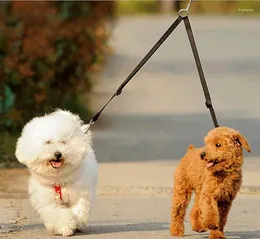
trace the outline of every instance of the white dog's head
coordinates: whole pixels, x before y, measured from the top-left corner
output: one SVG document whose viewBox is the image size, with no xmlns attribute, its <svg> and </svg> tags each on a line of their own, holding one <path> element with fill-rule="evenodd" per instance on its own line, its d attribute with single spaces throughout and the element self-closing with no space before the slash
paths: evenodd
<svg viewBox="0 0 260 239">
<path fill-rule="evenodd" d="M 85 132 L 87 128 L 78 116 L 71 113 L 68 111 L 58 110 L 42 117 L 36 117 L 26 124 L 22 132 L 21 136 L 18 140 L 15 154 L 19 162 L 25 164 L 30 170 L 43 176 L 61 176 L 70 172 L 79 167 L 92 145 L 91 136 L 90 132 Z"/>
</svg>

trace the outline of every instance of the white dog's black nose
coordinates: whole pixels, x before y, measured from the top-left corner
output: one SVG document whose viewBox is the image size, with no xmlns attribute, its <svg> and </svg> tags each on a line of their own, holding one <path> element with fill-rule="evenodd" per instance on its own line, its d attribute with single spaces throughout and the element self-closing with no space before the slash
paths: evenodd
<svg viewBox="0 0 260 239">
<path fill-rule="evenodd" d="M 54 155 L 56 159 L 60 159 L 62 156 L 63 155 L 59 152 L 55 152 Z"/>
</svg>

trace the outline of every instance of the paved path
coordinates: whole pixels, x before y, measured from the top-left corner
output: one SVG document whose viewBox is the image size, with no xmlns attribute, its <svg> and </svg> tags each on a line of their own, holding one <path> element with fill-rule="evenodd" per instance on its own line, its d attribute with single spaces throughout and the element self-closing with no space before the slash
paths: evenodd
<svg viewBox="0 0 260 239">
<path fill-rule="evenodd" d="M 94 204 L 91 221 L 89 227 L 85 229 L 83 234 L 77 235 L 76 238 L 86 238 L 100 239 L 104 238 L 119 239 L 146 239 L 155 238 L 157 239 L 170 238 L 168 227 L 169 227 L 171 204 L 172 170 L 174 170 L 168 162 L 160 163 L 148 162 L 146 163 L 103 163 L 100 166 L 100 177 L 97 194 L 97 200 Z M 1 209 L 0 220 L 0 238 L 39 239 L 50 238 L 57 239 L 62 237 L 54 237 L 48 234 L 44 228 L 38 215 L 31 207 L 27 195 L 27 186 L 28 174 L 27 170 L 21 169 L 0 171 L 0 205 Z M 260 194 L 249 193 L 243 190 L 238 195 L 234 202 L 226 229 L 228 238 L 255 239 L 260 239 L 260 209 L 259 204 L 260 198 Z M 192 233 L 188 216 L 185 221 L 186 231 L 184 239 L 192 239 L 207 238 L 207 233 L 200 235 L 193 232 Z M 259 181 L 260 177 L 254 177 Z"/>
<path fill-rule="evenodd" d="M 93 211 L 92 223 L 82 234 L 75 236 L 75 238 L 96 239 L 149 239 L 153 238 L 158 239 L 170 239 L 169 231 L 170 207 L 170 201 L 169 197 L 163 196 L 148 196 L 123 197 L 119 196 L 115 198 L 105 197 L 99 198 Z M 64 238 L 59 236 L 50 236 L 44 229 L 38 216 L 31 208 L 28 204 L 27 200 L 22 200 L 12 199 L 7 202 L 0 199 L 0 203 L 5 206 L 4 210 L 0 210 L 3 214 L 11 212 L 12 217 L 3 224 L 1 222 L 2 229 L 0 229 L 0 238 L 39 239 L 53 239 Z M 230 219 L 226 228 L 226 234 L 228 239 L 242 238 L 243 239 L 255 239 L 260 238 L 260 207 L 256 208 L 255 205 L 259 204 L 260 196 L 253 196 L 243 195 L 238 198 L 234 204 L 230 214 Z M 207 239 L 208 233 L 200 234 L 192 232 L 188 221 L 185 221 L 186 231 L 184 239 Z M 9 233 L 5 233 L 11 230 Z"/>
<path fill-rule="evenodd" d="M 97 201 L 93 211 L 91 224 L 79 238 L 143 239 L 147 238 L 170 238 L 168 231 L 171 198 L 172 176 L 176 165 L 190 143 L 200 146 L 204 135 L 212 126 L 209 114 L 204 105 L 204 99 L 184 27 L 181 24 L 173 35 L 126 88 L 123 94 L 109 106 L 94 127 L 95 147 L 100 167 L 100 176 Z M 244 186 L 234 203 L 226 230 L 229 238 L 260 239 L 260 195 L 258 190 L 254 193 L 254 189 L 259 189 L 260 149 L 260 112 L 258 107 L 260 83 L 260 50 L 259 46 L 260 34 L 259 19 L 249 18 L 234 18 L 212 17 L 208 18 L 191 17 L 191 21 L 215 108 L 220 124 L 237 128 L 247 137 L 253 149 L 251 155 L 245 153 L 244 178 Z M 99 109 L 170 24 L 173 18 L 165 17 L 122 18 L 116 26 L 112 42 L 114 53 L 94 89 L 91 108 Z M 0 238 L 28 238 L 32 239 L 51 238 L 43 228 L 38 216 L 29 205 L 26 191 L 28 176 L 27 170 L 16 170 L 6 171 L 0 170 Z M 200 235 L 192 233 L 187 218 L 186 225 L 186 238 L 207 238 L 207 234 Z"/>
</svg>

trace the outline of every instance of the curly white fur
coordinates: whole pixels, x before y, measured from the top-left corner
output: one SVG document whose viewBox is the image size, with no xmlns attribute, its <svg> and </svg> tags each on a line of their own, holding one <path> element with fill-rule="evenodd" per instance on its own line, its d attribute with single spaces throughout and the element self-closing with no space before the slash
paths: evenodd
<svg viewBox="0 0 260 239">
<path fill-rule="evenodd" d="M 35 118 L 25 125 L 21 136 L 18 140 L 15 153 L 18 161 L 24 164 L 29 168 L 31 175 L 29 182 L 29 189 L 30 199 L 33 206 L 39 213 L 47 230 L 55 234 L 66 236 L 72 235 L 76 229 L 82 230 L 87 224 L 89 220 L 91 205 L 94 198 L 98 175 L 98 167 L 92 147 L 92 139 L 90 131 L 85 132 L 88 125 L 84 125 L 79 117 L 67 111 L 58 110 L 50 114 Z M 56 151 L 62 154 L 61 158 L 57 168 L 53 168 L 51 161 L 56 160 L 55 155 Z M 60 199 L 60 195 L 55 191 L 55 185 L 61 185 L 62 199 Z"/>
</svg>

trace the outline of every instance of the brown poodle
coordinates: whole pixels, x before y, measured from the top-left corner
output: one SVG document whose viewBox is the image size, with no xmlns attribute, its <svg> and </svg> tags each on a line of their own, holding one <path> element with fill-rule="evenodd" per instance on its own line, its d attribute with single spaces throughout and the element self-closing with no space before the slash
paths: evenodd
<svg viewBox="0 0 260 239">
<path fill-rule="evenodd" d="M 224 227 L 227 221 L 227 217 L 233 201 L 242 183 L 243 147 L 249 152 L 251 151 L 250 147 L 246 139 L 236 130 L 226 127 L 219 127 L 210 131 L 204 139 L 205 143 L 205 147 L 200 148 L 196 148 L 192 145 L 190 145 L 186 154 L 182 159 L 176 170 L 174 177 L 174 189 L 173 193 L 170 231 L 173 236 L 184 236 L 184 220 L 186 209 L 190 200 L 193 190 L 195 191 L 195 200 L 194 205 L 190 214 L 190 218 L 193 230 L 197 232 L 204 232 L 210 229 L 210 239 L 224 239 Z"/>
</svg>

